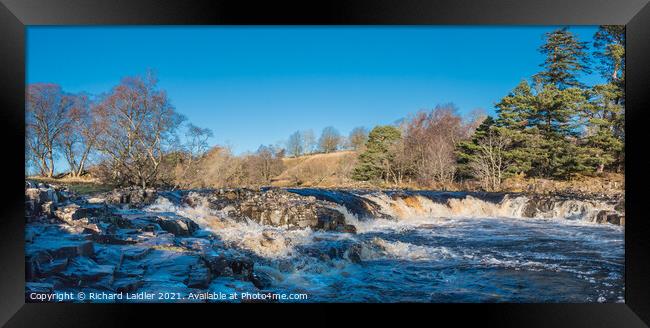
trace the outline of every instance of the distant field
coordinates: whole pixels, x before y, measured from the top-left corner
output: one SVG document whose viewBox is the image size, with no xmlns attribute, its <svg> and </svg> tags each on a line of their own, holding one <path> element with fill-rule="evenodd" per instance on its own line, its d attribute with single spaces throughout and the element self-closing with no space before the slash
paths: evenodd
<svg viewBox="0 0 650 328">
<path fill-rule="evenodd" d="M 341 151 L 325 154 L 315 154 L 296 157 L 289 157 L 283 158 L 283 162 L 286 168 L 282 173 L 273 179 L 272 185 L 275 186 L 335 187 L 354 186 L 358 184 L 354 181 L 350 180 L 348 176 L 356 164 L 357 152 L 353 151 Z"/>
</svg>

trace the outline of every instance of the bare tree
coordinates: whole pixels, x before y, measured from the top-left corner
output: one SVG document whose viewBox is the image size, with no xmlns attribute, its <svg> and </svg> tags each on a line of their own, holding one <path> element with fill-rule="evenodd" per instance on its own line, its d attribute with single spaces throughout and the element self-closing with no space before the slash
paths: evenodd
<svg viewBox="0 0 650 328">
<path fill-rule="evenodd" d="M 213 137 L 213 132 L 208 128 L 201 128 L 191 123 L 187 123 L 187 130 L 185 135 L 187 139 L 186 151 L 194 158 L 197 158 L 207 151 L 209 146 L 207 142 L 209 138 Z"/>
<path fill-rule="evenodd" d="M 486 135 L 477 142 L 477 147 L 475 155 L 470 163 L 470 167 L 473 171 L 473 175 L 480 180 L 485 190 L 490 191 L 499 191 L 503 180 L 503 175 L 510 163 L 505 154 L 507 148 L 510 144 L 510 139 L 493 127 L 487 131 Z"/>
<path fill-rule="evenodd" d="M 333 127 L 330 126 L 323 129 L 321 136 L 319 140 L 319 146 L 322 152 L 329 153 L 335 151 L 339 148 L 342 138 L 339 132 Z"/>
<path fill-rule="evenodd" d="M 249 179 L 249 184 L 254 185 L 266 185 L 270 184 L 272 178 L 281 173 L 284 169 L 284 165 L 280 156 L 280 151 L 274 147 L 261 145 L 256 152 L 256 153 L 246 156 L 244 165 L 246 167 Z"/>
<path fill-rule="evenodd" d="M 290 135 L 286 146 L 289 153 L 295 157 L 297 157 L 303 154 L 305 150 L 304 145 L 305 145 L 303 137 L 303 133 L 299 132 L 301 131 L 297 131 Z"/>
<path fill-rule="evenodd" d="M 183 150 L 176 153 L 178 156 L 170 160 L 176 162 L 174 182 L 175 187 L 182 186 L 188 186 L 196 177 L 199 173 L 199 160 L 209 148 L 207 140 L 214 135 L 211 130 L 207 128 L 201 128 L 188 122 L 186 133 L 185 132 L 186 142 Z"/>
<path fill-rule="evenodd" d="M 365 144 L 368 138 L 368 130 L 364 127 L 355 127 L 350 133 L 348 140 L 350 144 L 350 147 L 356 150 L 362 148 Z"/>
<path fill-rule="evenodd" d="M 219 188 L 245 185 L 247 182 L 246 172 L 243 159 L 233 155 L 229 147 L 224 147 L 216 146 L 209 150 L 206 154 L 200 161 L 200 168 L 199 170 L 202 174 L 195 176 L 190 185 L 196 187 L 206 187 Z"/>
<path fill-rule="evenodd" d="M 439 106 L 429 112 L 419 112 L 405 124 L 405 142 L 415 169 L 415 173 L 420 183 L 427 185 L 434 183 L 448 184 L 453 181 L 456 169 L 456 159 L 455 148 L 458 141 L 465 137 L 465 129 L 460 116 L 456 114 L 456 109 L 452 104 Z"/>
<path fill-rule="evenodd" d="M 73 104 L 72 97 L 64 93 L 58 85 L 54 84 L 33 84 L 27 87 L 26 102 L 26 146 L 29 150 L 31 161 L 37 165 L 40 175 L 50 177 L 54 176 L 54 166 L 55 148 L 58 140 L 61 134 L 68 125 L 68 111 Z"/>
<path fill-rule="evenodd" d="M 97 124 L 92 113 L 92 104 L 87 95 L 79 95 L 71 97 L 73 104 L 67 112 L 66 126 L 60 135 L 59 142 L 69 167 L 70 176 L 74 177 L 78 177 L 83 174 L 85 166 L 94 147 L 97 139 Z"/>
<path fill-rule="evenodd" d="M 97 144 L 100 152 L 106 156 L 115 182 L 137 184 L 145 188 L 155 182 L 165 153 L 169 149 L 178 143 L 175 132 L 184 119 L 181 115 L 177 114 L 168 99 L 166 93 L 157 88 L 157 80 L 150 71 L 145 76 L 127 77 L 107 95 L 97 107 L 98 126 L 99 136 Z"/>
<path fill-rule="evenodd" d="M 308 154 L 313 153 L 316 147 L 316 139 L 313 131 L 310 129 L 311 130 L 306 130 L 301 132 L 303 144 L 303 152 Z"/>
</svg>

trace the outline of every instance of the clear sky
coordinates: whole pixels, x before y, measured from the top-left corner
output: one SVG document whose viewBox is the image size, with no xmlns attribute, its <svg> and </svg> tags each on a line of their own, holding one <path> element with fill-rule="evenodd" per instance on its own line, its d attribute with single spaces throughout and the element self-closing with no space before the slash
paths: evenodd
<svg viewBox="0 0 650 328">
<path fill-rule="evenodd" d="M 214 134 L 210 144 L 230 144 L 236 153 L 256 150 L 260 144 L 281 144 L 296 130 L 312 129 L 317 136 L 324 127 L 332 125 L 345 135 L 356 126 L 372 127 L 381 124 L 389 124 L 419 110 L 433 108 L 437 104 L 454 102 L 463 114 L 479 108 L 494 113 L 494 104 L 521 81 L 539 71 L 543 58 L 537 49 L 543 42 L 543 34 L 555 27 L 445 27 L 27 27 L 27 83 L 50 82 L 59 84 L 65 91 L 98 94 L 109 91 L 124 76 L 140 74 L 151 68 L 157 72 L 160 87 L 166 90 L 174 106 L 194 124 L 212 129 Z M 591 43 L 597 27 L 571 27 L 580 39 Z M 583 80 L 594 84 L 600 79 L 594 73 Z"/>
</svg>

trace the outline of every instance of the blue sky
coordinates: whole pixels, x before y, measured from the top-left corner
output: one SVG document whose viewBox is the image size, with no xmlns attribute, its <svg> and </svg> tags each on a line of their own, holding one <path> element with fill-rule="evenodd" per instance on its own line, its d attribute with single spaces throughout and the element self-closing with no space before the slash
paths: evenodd
<svg viewBox="0 0 650 328">
<path fill-rule="evenodd" d="M 214 134 L 210 144 L 230 144 L 236 153 L 256 150 L 260 144 L 281 144 L 296 130 L 312 129 L 317 136 L 325 126 L 334 126 L 344 135 L 357 126 L 371 127 L 381 124 L 389 124 L 419 110 L 433 108 L 437 104 L 454 102 L 463 114 L 479 108 L 493 114 L 493 105 L 521 81 L 539 71 L 543 57 L 537 52 L 545 33 L 555 27 L 447 27 L 27 27 L 27 83 L 50 82 L 60 84 L 65 91 L 98 94 L 109 91 L 124 76 L 140 74 L 151 68 L 157 72 L 160 87 L 166 90 L 174 106 L 194 124 L 212 129 Z M 596 27 L 571 27 L 580 39 L 590 43 Z M 599 81 L 599 77 L 593 74 L 582 79 L 591 84 Z"/>
</svg>

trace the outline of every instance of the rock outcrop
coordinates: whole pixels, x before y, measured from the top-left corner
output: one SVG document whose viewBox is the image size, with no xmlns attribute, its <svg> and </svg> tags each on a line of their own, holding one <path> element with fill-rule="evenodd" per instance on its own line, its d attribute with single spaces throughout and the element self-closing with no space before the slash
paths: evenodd
<svg viewBox="0 0 650 328">
<path fill-rule="evenodd" d="M 215 191 L 201 192 L 191 192 L 181 199 L 182 203 L 193 207 L 206 205 L 215 210 L 226 212 L 229 217 L 242 220 L 249 219 L 264 225 L 299 229 L 310 227 L 316 230 L 323 230 L 355 233 L 355 228 L 346 222 L 342 213 L 334 209 L 337 204 L 310 196 L 303 196 L 280 189 L 254 190 L 247 189 L 220 189 Z"/>
<path fill-rule="evenodd" d="M 37 185 L 28 184 L 26 190 L 26 218 L 28 223 L 25 233 L 25 262 L 27 286 L 26 293 L 76 288 L 117 292 L 156 291 L 172 291 L 170 285 L 178 290 L 199 292 L 210 288 L 211 283 L 220 283 L 221 279 L 235 280 L 250 285 L 251 290 L 266 288 L 272 285 L 272 279 L 263 273 L 254 271 L 255 258 L 246 252 L 234 249 L 226 249 L 220 241 L 210 234 L 198 234 L 200 227 L 191 219 L 169 212 L 154 213 L 143 211 L 141 206 L 152 203 L 156 193 L 132 188 L 102 195 L 106 202 L 91 203 L 84 199 L 75 197 L 66 190 L 43 184 Z M 234 198 L 230 195 L 223 198 L 229 202 L 245 198 Z M 281 237 L 268 235 L 269 244 Z M 259 213 L 256 218 L 264 220 L 266 214 Z"/>
<path fill-rule="evenodd" d="M 157 191 L 154 189 L 143 189 L 139 187 L 130 187 L 128 188 L 124 188 L 116 189 L 112 191 L 105 194 L 104 197 L 107 203 L 138 207 L 150 204 L 154 202 L 157 196 Z"/>
</svg>

